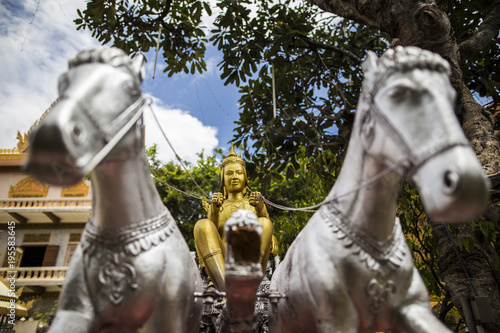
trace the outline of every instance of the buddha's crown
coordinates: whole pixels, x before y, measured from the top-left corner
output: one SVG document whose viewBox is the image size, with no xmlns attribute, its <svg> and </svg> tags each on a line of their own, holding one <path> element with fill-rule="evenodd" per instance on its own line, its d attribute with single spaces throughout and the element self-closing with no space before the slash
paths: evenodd
<svg viewBox="0 0 500 333">
<path fill-rule="evenodd" d="M 231 147 L 230 151 L 227 156 L 222 162 L 220 166 L 221 171 L 226 165 L 227 165 L 231 163 L 238 163 L 242 165 L 246 168 L 246 166 L 245 162 L 241 157 L 241 152 L 238 156 L 235 152 L 233 143 L 231 143 Z"/>
</svg>

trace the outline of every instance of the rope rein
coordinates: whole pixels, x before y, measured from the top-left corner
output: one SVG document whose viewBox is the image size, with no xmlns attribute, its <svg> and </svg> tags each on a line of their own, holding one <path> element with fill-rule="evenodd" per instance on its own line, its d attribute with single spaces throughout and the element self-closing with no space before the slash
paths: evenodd
<svg viewBox="0 0 500 333">
<path fill-rule="evenodd" d="M 348 191 L 344 193 L 327 198 L 321 202 L 317 204 L 312 206 L 302 207 L 289 207 L 278 204 L 271 201 L 266 198 L 262 195 L 257 196 L 257 200 L 261 201 L 267 205 L 283 211 L 298 211 L 314 213 L 319 208 L 324 205 L 335 201 L 342 197 L 346 196 L 357 191 L 369 186 L 375 182 L 401 167 L 406 163 L 402 162 L 388 168 L 371 178 Z M 153 177 L 156 181 L 168 187 L 173 190 L 185 195 L 199 200 L 204 201 L 211 203 L 213 200 L 208 200 L 196 195 L 186 192 L 175 187 L 163 181 L 156 177 Z"/>
<path fill-rule="evenodd" d="M 327 198 L 318 204 L 312 206 L 296 208 L 288 207 L 273 203 L 261 195 L 256 198 L 272 207 L 282 210 L 291 211 L 316 212 L 316 208 L 317 209 L 324 205 L 335 201 L 342 197 L 346 196 L 369 186 L 390 173 L 398 169 L 405 162 L 401 162 L 387 168 L 378 174 L 356 186 L 350 190 L 344 193 Z"/>
<path fill-rule="evenodd" d="M 154 179 L 158 182 L 168 187 L 173 190 L 185 195 L 202 201 L 210 202 L 212 201 L 201 197 L 187 192 L 179 189 L 165 182 L 154 176 L 153 175 L 153 179 Z"/>
</svg>

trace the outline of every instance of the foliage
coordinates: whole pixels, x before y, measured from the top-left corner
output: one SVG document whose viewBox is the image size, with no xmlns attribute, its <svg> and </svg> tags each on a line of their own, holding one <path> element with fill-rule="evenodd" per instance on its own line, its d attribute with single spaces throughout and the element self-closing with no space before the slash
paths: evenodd
<svg viewBox="0 0 500 333">
<path fill-rule="evenodd" d="M 479 56 L 471 60 L 466 60 L 462 65 L 462 69 L 464 76 L 464 80 L 471 91 L 477 92 L 480 97 L 492 97 L 495 102 L 500 104 L 500 75 L 499 71 L 500 67 L 500 36 L 497 36 L 496 41 L 492 43 L 489 47 L 481 52 Z M 491 0 L 472 0 L 465 1 L 461 0 L 459 1 L 454 1 L 452 6 L 450 1 L 437 1 L 441 8 L 449 16 L 458 44 L 467 40 L 476 32 L 478 26 L 483 22 L 485 17 L 490 13 L 493 8 Z"/>
<path fill-rule="evenodd" d="M 283 206 L 295 208 L 309 207 L 320 203 L 327 195 L 335 179 L 335 175 L 338 175 L 339 169 L 333 162 L 331 166 L 332 170 L 327 179 L 322 178 L 319 174 L 311 171 L 318 168 L 317 164 L 322 164 L 323 160 L 318 163 L 314 158 L 307 156 L 306 150 L 303 146 L 300 151 L 298 162 L 299 166 L 296 170 L 293 165 L 289 164 L 280 174 L 276 175 L 276 180 L 267 185 L 262 183 L 262 178 L 255 178 L 253 182 L 267 199 Z M 276 237 L 280 245 L 279 253 L 282 258 L 295 238 L 312 216 L 312 212 L 296 211 L 285 211 L 270 207 L 268 209 L 273 225 L 273 233 Z M 292 170 L 292 176 L 286 176 L 290 170 Z M 330 160 L 335 161 L 334 156 Z"/>
<path fill-rule="evenodd" d="M 438 247 L 432 235 L 432 227 L 425 213 L 416 189 L 405 182 L 397 210 L 397 214 L 402 226 L 406 238 L 407 244 L 412 252 L 414 257 L 414 263 L 430 293 L 440 297 L 446 293 L 447 289 L 441 282 L 439 277 L 438 260 Z"/>
<path fill-rule="evenodd" d="M 161 25 L 163 37 L 160 44 L 166 64 L 164 71 L 170 76 L 181 71 L 194 73 L 195 71 L 202 72 L 206 70 L 206 65 L 204 58 L 207 40 L 203 25 L 203 17 L 212 14 L 210 6 L 208 1 L 156 0 L 141 1 L 137 0 L 115 0 L 111 1 L 99 0 L 91 0 L 87 2 L 86 10 L 77 10 L 79 18 L 75 20 L 78 29 L 88 29 L 92 31 L 92 36 L 97 38 L 103 44 L 111 43 L 111 45 L 119 48 L 132 55 L 142 52 L 146 52 L 151 48 L 156 47 Z"/>
<path fill-rule="evenodd" d="M 226 80 L 226 84 L 233 83 L 240 86 L 240 119 L 236 123 L 234 139 L 236 143 L 253 152 L 252 161 L 261 168 L 261 174 L 271 177 L 281 172 L 290 164 L 298 169 L 298 155 L 305 146 L 307 155 L 320 160 L 324 151 L 340 152 L 346 147 L 353 118 L 353 111 L 358 97 L 362 79 L 359 65 L 366 48 L 380 52 L 388 46 L 387 42 L 379 38 L 366 38 L 371 31 L 346 20 L 341 20 L 332 15 L 325 14 L 304 2 L 289 1 L 285 4 L 270 4 L 266 1 L 254 1 L 255 11 L 251 12 L 247 7 L 249 1 L 222 1 L 218 4 L 221 8 L 211 40 L 223 53 L 223 60 L 220 65 L 222 72 L 221 77 Z M 275 77 L 277 118 L 273 118 L 272 69 Z"/>
<path fill-rule="evenodd" d="M 157 147 L 154 145 L 146 150 L 152 174 L 155 178 L 155 182 L 157 190 L 165 205 L 169 209 L 186 241 L 191 251 L 195 251 L 193 232 L 194 225 L 198 220 L 208 217 L 203 207 L 201 199 L 207 199 L 181 166 L 171 161 L 163 165 L 157 158 Z M 218 159 L 221 155 L 221 150 L 216 150 L 212 156 L 205 156 L 203 152 L 199 154 L 199 160 L 196 165 L 190 165 L 186 162 L 184 162 L 193 178 L 207 194 L 219 191 L 220 179 L 219 163 Z M 193 197 L 188 196 L 172 188 L 172 186 L 183 191 L 195 196 Z"/>
<path fill-rule="evenodd" d="M 39 296 L 40 295 L 34 296 L 23 295 L 23 301 L 19 300 L 18 304 L 28 309 L 28 315 L 23 318 L 27 319 L 32 318 L 50 324 L 53 319 L 56 312 L 57 308 L 58 301 L 53 299 L 44 299 Z"/>
</svg>

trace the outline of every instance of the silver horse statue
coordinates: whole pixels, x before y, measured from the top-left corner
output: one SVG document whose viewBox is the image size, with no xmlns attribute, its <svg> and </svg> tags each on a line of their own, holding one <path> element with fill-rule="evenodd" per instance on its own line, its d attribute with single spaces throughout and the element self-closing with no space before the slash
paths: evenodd
<svg viewBox="0 0 500 333">
<path fill-rule="evenodd" d="M 418 187 L 425 209 L 431 218 L 440 221 L 466 220 L 480 214 L 486 203 L 488 186 L 481 168 L 460 127 L 453 110 L 455 93 L 449 81 L 449 64 L 436 54 L 413 47 L 399 47 L 388 51 L 379 59 L 371 52 L 363 65 L 365 76 L 349 147 L 342 170 L 324 205 L 315 214 L 295 240 L 272 278 L 271 289 L 287 297 L 280 299 L 270 312 L 271 332 L 340 332 L 345 333 L 385 331 L 415 333 L 451 332 L 431 313 L 427 292 L 422 280 L 412 262 L 412 255 L 406 244 L 399 221 L 395 217 L 398 191 L 403 177 Z"/>
<path fill-rule="evenodd" d="M 69 61 L 69 70 L 61 76 L 59 84 L 59 100 L 30 138 L 30 154 L 26 167 L 27 171 L 45 182 L 56 185 L 67 185 L 77 182 L 90 171 L 93 191 L 93 206 L 91 216 L 83 234 L 81 243 L 71 261 L 59 301 L 57 314 L 50 331 L 54 333 L 107 332 L 198 332 L 201 319 L 202 299 L 195 299 L 195 292 L 202 292 L 202 281 L 190 252 L 170 213 L 163 204 L 152 181 L 144 149 L 144 129 L 142 113 L 145 103 L 140 86 L 144 76 L 144 58 L 136 57 L 133 61 L 118 49 L 101 48 L 81 52 Z"/>
</svg>

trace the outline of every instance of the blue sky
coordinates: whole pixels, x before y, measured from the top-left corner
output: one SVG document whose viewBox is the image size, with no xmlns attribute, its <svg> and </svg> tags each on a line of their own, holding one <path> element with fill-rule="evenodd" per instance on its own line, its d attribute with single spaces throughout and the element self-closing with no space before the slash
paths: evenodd
<svg viewBox="0 0 500 333">
<path fill-rule="evenodd" d="M 1 0 L 0 6 L 0 148 L 14 148 L 17 143 L 16 137 L 17 131 L 26 132 L 57 97 L 57 79 L 67 68 L 67 59 L 79 51 L 99 44 L 86 29 L 77 31 L 73 21 L 77 8 L 85 9 L 85 0 Z M 170 140 L 182 158 L 192 162 L 197 160 L 196 154 L 204 150 L 209 153 L 217 146 L 228 150 L 228 143 L 233 136 L 234 121 L 238 120 L 238 89 L 234 86 L 224 86 L 216 66 L 223 58 L 214 47 L 208 47 L 205 61 L 208 65 L 207 73 L 194 75 L 178 74 L 170 78 L 162 72 L 164 60 L 159 56 L 156 72 L 156 78 L 152 79 L 154 58 L 154 50 L 147 53 L 146 79 L 143 83 L 143 91 L 154 98 L 154 110 Z M 165 161 L 173 159 L 173 155 L 157 127 L 151 120 L 151 115 L 146 113 L 147 146 L 157 142 L 160 152 L 160 159 Z"/>
</svg>

